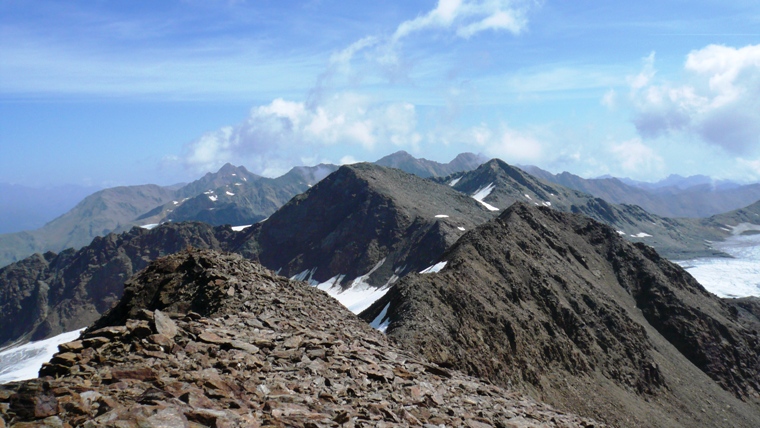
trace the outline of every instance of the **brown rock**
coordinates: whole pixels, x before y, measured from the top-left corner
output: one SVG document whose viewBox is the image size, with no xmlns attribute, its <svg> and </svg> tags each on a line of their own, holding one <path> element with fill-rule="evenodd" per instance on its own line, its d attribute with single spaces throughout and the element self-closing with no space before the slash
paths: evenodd
<svg viewBox="0 0 760 428">
<path fill-rule="evenodd" d="M 61 344 L 57 345 L 60 352 L 77 352 L 83 349 L 83 345 L 81 340 L 78 340 L 74 341 Z"/>
<path fill-rule="evenodd" d="M 212 332 L 203 332 L 197 337 L 202 341 L 208 343 L 220 345 L 221 344 L 229 344 L 231 340 L 223 338 Z"/>
<path fill-rule="evenodd" d="M 132 379 L 144 381 L 152 381 L 157 378 L 157 374 L 152 368 L 146 367 L 137 367 L 133 368 L 115 368 L 111 370 L 111 376 L 114 381 L 119 381 L 127 379 Z"/>
<path fill-rule="evenodd" d="M 174 345 L 174 341 L 170 337 L 163 334 L 154 334 L 147 337 L 147 340 L 155 344 L 163 347 L 166 349 L 170 349 Z"/>
<path fill-rule="evenodd" d="M 111 340 L 105 337 L 91 337 L 83 340 L 82 343 L 85 348 L 94 348 L 96 349 L 102 346 L 111 342 Z"/>
</svg>

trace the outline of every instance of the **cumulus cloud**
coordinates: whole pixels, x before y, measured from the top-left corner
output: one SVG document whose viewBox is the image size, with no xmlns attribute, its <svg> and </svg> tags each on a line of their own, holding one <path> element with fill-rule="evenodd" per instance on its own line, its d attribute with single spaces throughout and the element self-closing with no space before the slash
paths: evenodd
<svg viewBox="0 0 760 428">
<path fill-rule="evenodd" d="M 684 132 L 694 134 L 711 144 L 737 155 L 750 153 L 760 142 L 760 45 L 751 45 L 740 48 L 717 45 L 710 45 L 702 49 L 690 52 L 683 67 L 688 81 L 681 84 L 664 83 L 654 84 L 654 54 L 648 57 L 641 73 L 629 80 L 635 111 L 634 123 L 640 135 L 645 138 L 653 138 L 673 132 Z"/>
<path fill-rule="evenodd" d="M 544 155 L 544 145 L 535 137 L 529 133 L 515 130 L 505 125 L 495 130 L 484 123 L 457 134 L 452 138 L 475 147 L 487 156 L 500 158 L 508 162 L 518 163 L 523 162 L 534 162 L 542 159 Z"/>
<path fill-rule="evenodd" d="M 617 144 L 613 144 L 610 149 L 610 152 L 620 165 L 623 171 L 634 174 L 640 177 L 649 174 L 653 176 L 659 176 L 664 169 L 664 160 L 651 148 L 647 146 L 638 138 L 636 138 Z"/>
<path fill-rule="evenodd" d="M 216 169 L 225 163 L 243 160 L 255 170 L 270 175 L 282 172 L 282 168 L 316 158 L 321 149 L 335 145 L 357 146 L 371 151 L 379 143 L 414 149 L 421 139 L 416 130 L 417 126 L 416 109 L 411 103 L 376 104 L 368 97 L 352 93 L 341 93 L 331 97 L 324 103 L 314 108 L 307 108 L 306 103 L 277 99 L 269 104 L 253 108 L 244 122 L 233 127 L 227 127 L 205 134 L 187 146 L 184 158 L 187 166 L 199 171 L 206 171 Z"/>
</svg>

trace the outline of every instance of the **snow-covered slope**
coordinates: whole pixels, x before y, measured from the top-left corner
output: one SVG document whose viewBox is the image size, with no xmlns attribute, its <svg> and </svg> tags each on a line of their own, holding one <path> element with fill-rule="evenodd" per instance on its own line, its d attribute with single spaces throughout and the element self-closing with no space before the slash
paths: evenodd
<svg viewBox="0 0 760 428">
<path fill-rule="evenodd" d="M 58 352 L 58 345 L 75 340 L 79 337 L 80 332 L 85 329 L 81 329 L 75 331 L 64 333 L 42 341 L 32 342 L 5 350 L 0 353 L 0 384 L 16 381 L 36 378 L 43 363 L 48 362 L 55 353 Z"/>
</svg>

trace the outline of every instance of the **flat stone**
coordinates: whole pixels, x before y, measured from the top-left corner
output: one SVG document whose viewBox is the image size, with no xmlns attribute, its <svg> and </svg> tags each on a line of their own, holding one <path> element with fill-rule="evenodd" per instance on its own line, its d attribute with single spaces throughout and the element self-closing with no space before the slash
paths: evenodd
<svg viewBox="0 0 760 428">
<path fill-rule="evenodd" d="M 198 337 L 201 341 L 208 343 L 215 344 L 230 344 L 230 339 L 223 338 L 212 332 L 207 331 L 200 334 Z"/>
<path fill-rule="evenodd" d="M 115 368 L 111 370 L 111 376 L 113 380 L 118 381 L 126 379 L 132 379 L 144 381 L 151 381 L 157 379 L 157 375 L 155 371 L 151 368 L 147 367 L 137 367 L 135 368 Z"/>
<path fill-rule="evenodd" d="M 83 344 L 81 340 L 78 340 L 61 344 L 58 345 L 58 347 L 59 351 L 64 352 L 75 352 L 79 351 L 83 349 Z"/>
<path fill-rule="evenodd" d="M 154 321 L 157 334 L 161 334 L 170 338 L 174 338 L 178 332 L 178 328 L 176 324 L 170 317 L 159 310 L 155 310 L 153 314 L 154 314 Z"/>
<path fill-rule="evenodd" d="M 111 340 L 105 337 L 99 337 L 91 337 L 83 340 L 82 342 L 84 347 L 89 348 L 94 348 L 96 349 L 101 347 L 106 344 L 111 342 Z"/>
</svg>

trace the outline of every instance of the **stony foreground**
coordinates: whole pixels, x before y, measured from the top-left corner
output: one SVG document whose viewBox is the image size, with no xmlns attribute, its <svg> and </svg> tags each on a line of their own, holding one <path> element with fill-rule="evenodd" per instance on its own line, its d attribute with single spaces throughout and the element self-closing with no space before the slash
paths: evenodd
<svg viewBox="0 0 760 428">
<path fill-rule="evenodd" d="M 437 366 L 392 346 L 388 340 L 320 291 L 278 276 L 238 256 L 198 250 L 190 250 L 157 261 L 126 283 L 125 296 L 117 306 L 83 334 L 80 340 L 60 346 L 61 351 L 41 372 L 43 378 L 0 386 L 0 426 L 222 427 L 233 426 L 419 426 L 522 427 L 537 426 L 582 427 L 601 426 L 590 420 L 559 412 L 515 393 Z"/>
</svg>

